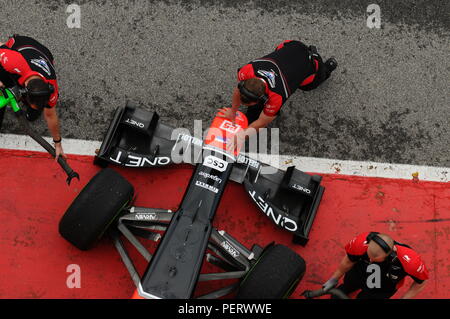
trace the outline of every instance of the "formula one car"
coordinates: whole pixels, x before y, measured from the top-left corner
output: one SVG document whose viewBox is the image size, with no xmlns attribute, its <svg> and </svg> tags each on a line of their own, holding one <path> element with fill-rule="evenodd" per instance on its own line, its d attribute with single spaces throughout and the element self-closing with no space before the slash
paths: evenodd
<svg viewBox="0 0 450 319">
<path fill-rule="evenodd" d="M 235 123 L 221 117 L 215 117 L 206 137 L 203 141 L 187 134 L 179 133 L 169 126 L 160 123 L 157 112 L 149 112 L 128 103 L 125 108 L 119 107 L 116 111 L 94 162 L 104 167 L 111 163 L 127 167 L 154 167 L 180 163 L 187 163 L 196 165 L 188 187 L 177 211 L 132 206 L 134 191 L 129 182 L 111 168 L 104 168 L 90 181 L 73 202 L 60 221 L 59 232 L 67 240 L 80 249 L 87 250 L 107 231 L 112 237 L 116 247 L 137 288 L 134 298 L 192 298 L 198 281 L 225 279 L 241 279 L 236 283 L 200 297 L 203 298 L 219 298 L 237 290 L 236 298 L 278 298 L 289 297 L 303 277 L 306 267 L 304 259 L 286 246 L 273 243 L 264 248 L 255 245 L 250 250 L 224 231 L 212 228 L 212 222 L 227 182 L 231 180 L 244 185 L 246 190 L 258 207 L 280 227 L 294 234 L 294 242 L 305 245 L 324 190 L 320 183 L 322 177 L 308 174 L 291 167 L 285 172 L 277 169 L 264 173 L 264 164 L 241 154 L 239 149 L 229 152 L 227 145 L 230 138 L 248 126 L 246 116 L 238 111 Z M 123 235 L 149 262 L 146 272 L 140 277 L 122 242 Z M 224 270 L 224 273 L 199 274 L 204 260 Z M 153 256 L 136 236 L 160 242 Z"/>
</svg>

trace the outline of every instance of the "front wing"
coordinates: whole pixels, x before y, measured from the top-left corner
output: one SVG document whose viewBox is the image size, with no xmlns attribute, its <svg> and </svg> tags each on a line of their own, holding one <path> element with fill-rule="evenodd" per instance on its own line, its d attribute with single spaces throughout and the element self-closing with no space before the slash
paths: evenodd
<svg viewBox="0 0 450 319">
<path fill-rule="evenodd" d="M 195 165 L 203 161 L 202 155 L 203 143 L 201 139 L 191 136 L 187 130 L 179 130 L 159 122 L 159 117 L 157 113 L 147 111 L 128 102 L 125 107 L 118 107 L 106 133 L 94 162 L 101 166 L 113 164 L 129 167 L 158 167 L 184 163 Z M 294 243 L 305 245 L 324 192 L 324 187 L 320 185 L 322 177 L 318 175 L 310 175 L 299 170 L 292 166 L 285 171 L 264 164 L 243 154 L 238 154 L 229 179 L 244 185 L 246 191 L 260 210 L 278 226 L 292 233 Z"/>
</svg>

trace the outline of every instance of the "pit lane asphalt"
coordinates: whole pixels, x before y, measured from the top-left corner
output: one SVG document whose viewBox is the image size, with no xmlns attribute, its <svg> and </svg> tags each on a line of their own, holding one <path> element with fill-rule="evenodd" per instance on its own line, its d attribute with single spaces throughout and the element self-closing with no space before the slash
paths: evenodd
<svg viewBox="0 0 450 319">
<path fill-rule="evenodd" d="M 230 106 L 232 89 L 236 82 L 236 69 L 253 59 L 269 53 L 283 39 L 298 39 L 317 46 L 322 56 L 335 55 L 340 65 L 326 84 L 311 92 L 297 91 L 284 106 L 282 114 L 273 126 L 280 127 L 281 154 L 450 167 L 450 98 L 449 90 L 450 68 L 449 44 L 450 26 L 449 20 L 450 4 L 447 0 L 425 1 L 352 0 L 338 1 L 145 1 L 78 1 L 81 11 L 81 28 L 67 28 L 66 21 L 69 14 L 66 10 L 71 1 L 30 1 L 2 0 L 1 40 L 14 33 L 33 36 L 49 47 L 54 53 L 61 91 L 58 109 L 61 120 L 63 137 L 101 140 L 111 118 L 111 112 L 130 98 L 151 110 L 157 110 L 166 124 L 193 129 L 193 119 L 203 119 L 205 128 L 218 107 Z M 382 29 L 371 29 L 366 26 L 367 6 L 373 2 L 381 7 Z M 2 133 L 21 133 L 20 129 L 9 113 L 2 128 Z M 40 120 L 35 125 L 39 133 L 49 136 L 44 121 Z"/>
</svg>

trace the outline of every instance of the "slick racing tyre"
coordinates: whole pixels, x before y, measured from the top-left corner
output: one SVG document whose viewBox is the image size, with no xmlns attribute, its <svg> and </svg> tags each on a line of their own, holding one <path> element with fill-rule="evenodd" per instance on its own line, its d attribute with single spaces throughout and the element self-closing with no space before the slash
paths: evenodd
<svg viewBox="0 0 450 319">
<path fill-rule="evenodd" d="M 133 187 L 127 180 L 110 168 L 107 168 L 102 170 L 94 176 L 75 199 L 65 213 L 59 223 L 59 233 L 68 241 L 76 247 L 82 250 L 89 250 L 97 240 L 101 238 L 108 228 L 118 217 L 122 211 L 131 201 L 133 197 L 134 191 Z"/>
<path fill-rule="evenodd" d="M 295 289 L 305 273 L 306 268 L 306 264 L 303 258 L 287 247 L 282 245 L 272 245 L 266 249 L 242 281 L 236 297 L 238 299 L 275 299 L 288 298 Z"/>
</svg>

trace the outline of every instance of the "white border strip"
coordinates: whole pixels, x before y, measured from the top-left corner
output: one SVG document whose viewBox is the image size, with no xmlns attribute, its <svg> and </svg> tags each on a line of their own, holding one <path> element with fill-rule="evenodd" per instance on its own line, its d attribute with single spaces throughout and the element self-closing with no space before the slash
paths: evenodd
<svg viewBox="0 0 450 319">
<path fill-rule="evenodd" d="M 450 182 L 450 168 L 412 165 L 383 163 L 366 161 L 354 161 L 305 157 L 290 155 L 282 155 L 278 156 L 252 153 L 254 154 L 248 154 L 248 156 L 259 161 L 281 169 L 285 169 L 290 166 L 295 166 L 302 171 L 314 173 L 335 174 L 349 175 L 354 176 L 387 178 L 413 180 L 416 179 L 424 181 L 445 182 Z"/>
<path fill-rule="evenodd" d="M 29 136 L 22 135 L 6 134 L 0 134 L 0 149 L 20 150 L 29 151 L 33 151 L 46 152 L 43 148 Z M 83 140 L 75 139 L 69 139 L 63 138 L 63 149 L 66 154 L 84 155 L 88 155 L 95 156 L 95 150 L 100 148 L 102 142 L 96 141 Z M 52 145 L 53 145 L 53 139 L 45 136 L 44 139 Z"/>
<path fill-rule="evenodd" d="M 285 169 L 290 166 L 295 166 L 302 171 L 323 174 L 338 174 L 355 176 L 387 178 L 412 180 L 416 178 L 423 181 L 446 182 L 450 182 L 450 168 L 425 166 L 358 161 L 353 161 L 305 157 L 290 155 L 282 155 L 278 156 L 263 154 L 255 154 L 249 153 L 248 156 L 259 161 L 281 169 Z M 43 151 L 42 147 L 28 136 L 9 134 L 0 134 L 0 149 L 5 149 L 31 151 Z M 85 155 L 95 156 L 95 150 L 100 148 L 102 142 L 76 139 L 63 139 L 63 147 L 66 154 Z M 50 143 L 52 143 L 52 138 L 44 138 Z"/>
</svg>

